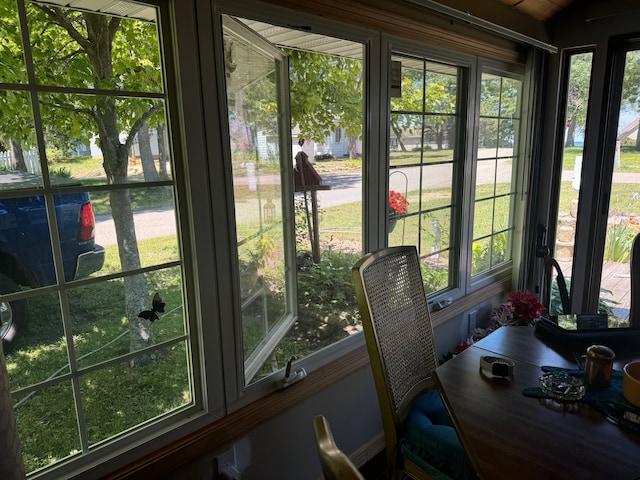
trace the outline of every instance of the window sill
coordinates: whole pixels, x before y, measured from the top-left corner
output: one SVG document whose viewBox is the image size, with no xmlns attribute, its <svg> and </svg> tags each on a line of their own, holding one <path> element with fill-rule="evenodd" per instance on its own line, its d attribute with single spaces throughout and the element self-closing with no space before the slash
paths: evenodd
<svg viewBox="0 0 640 480">
<path fill-rule="evenodd" d="M 507 291 L 510 291 L 512 287 L 512 279 L 511 275 L 507 275 L 494 282 L 467 295 L 454 301 L 449 305 L 442 309 L 431 313 L 433 328 L 445 323 L 449 320 L 464 314 L 467 311 L 474 308 L 478 305 L 491 299 L 495 296 Z"/>
</svg>

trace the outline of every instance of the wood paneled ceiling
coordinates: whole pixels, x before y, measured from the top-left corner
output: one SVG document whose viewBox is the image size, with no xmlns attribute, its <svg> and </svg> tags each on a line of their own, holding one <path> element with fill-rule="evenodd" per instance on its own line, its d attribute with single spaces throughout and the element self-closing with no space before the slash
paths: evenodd
<svg viewBox="0 0 640 480">
<path fill-rule="evenodd" d="M 540 21 L 545 22 L 552 20 L 556 15 L 573 4 L 577 0 L 498 0 L 499 2 Z"/>
</svg>

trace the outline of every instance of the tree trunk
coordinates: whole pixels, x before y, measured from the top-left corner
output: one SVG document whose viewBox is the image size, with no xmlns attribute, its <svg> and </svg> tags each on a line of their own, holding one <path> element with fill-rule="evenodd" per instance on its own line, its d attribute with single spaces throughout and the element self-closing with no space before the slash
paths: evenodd
<svg viewBox="0 0 640 480">
<path fill-rule="evenodd" d="M 100 145 L 103 155 L 103 166 L 110 184 L 123 184 L 127 182 L 128 168 L 128 147 L 120 142 L 115 99 L 106 96 L 102 101 L 99 125 L 100 132 Z M 129 196 L 129 190 L 110 190 L 109 199 L 116 232 L 120 262 L 123 271 L 139 269 L 141 265 L 135 229 L 134 217 Z M 124 282 L 126 305 L 126 312 L 129 326 L 131 351 L 136 351 L 154 344 L 153 334 L 149 321 L 138 317 L 141 311 L 148 309 L 149 301 L 149 295 L 147 283 L 143 274 L 124 277 Z"/>
<path fill-rule="evenodd" d="M 357 137 L 353 135 L 349 136 L 349 156 L 350 160 L 356 159 L 357 157 Z"/>
<path fill-rule="evenodd" d="M 640 151 L 640 117 L 638 120 L 638 128 L 636 131 L 636 140 L 635 149 L 636 151 Z"/>
<path fill-rule="evenodd" d="M 575 128 L 576 122 L 574 118 L 571 118 L 569 126 L 567 130 L 567 132 L 565 142 L 565 147 L 571 147 L 575 146 Z"/>
<path fill-rule="evenodd" d="M 392 121 L 391 126 L 393 131 L 396 136 L 398 143 L 401 148 L 402 151 L 405 152 L 407 151 L 405 146 L 402 140 L 402 133 L 398 126 L 397 126 L 396 122 Z"/>
<path fill-rule="evenodd" d="M 169 177 L 167 170 L 168 158 L 168 154 L 166 146 L 166 141 L 165 134 L 166 136 L 166 131 L 164 123 L 159 122 L 156 128 L 157 132 L 158 143 L 159 157 L 159 175 L 161 179 L 168 179 Z"/>
<path fill-rule="evenodd" d="M 38 6 L 54 22 L 65 29 L 87 55 L 91 62 L 96 85 L 114 78 L 112 51 L 114 38 L 122 20 L 116 16 L 112 17 L 86 12 L 82 13 L 81 17 L 86 29 L 86 38 L 75 29 L 75 25 L 61 8 Z M 123 144 L 120 140 L 120 129 L 115 96 L 98 96 L 95 105 L 88 114 L 97 126 L 99 140 L 98 144 L 103 154 L 103 166 L 109 184 L 126 184 L 128 173 L 128 151 L 137 132 L 141 125 L 135 122 L 131 127 Z M 121 267 L 124 272 L 140 268 L 140 260 L 133 213 L 128 189 L 109 191 L 110 205 L 115 226 Z M 131 351 L 136 351 L 154 344 L 153 334 L 149 321 L 137 317 L 141 311 L 148 309 L 149 301 L 148 285 L 143 274 L 124 277 L 126 311 L 130 333 Z M 161 106 L 159 102 L 139 119 L 145 123 L 153 112 L 159 110 Z M 135 360 L 140 363 L 144 363 L 145 358 Z"/>
<path fill-rule="evenodd" d="M 11 139 L 11 148 L 12 154 L 14 161 L 14 166 L 16 170 L 24 172 L 28 172 L 27 168 L 26 163 L 24 159 L 24 152 L 21 144 Z"/>
<path fill-rule="evenodd" d="M 124 283 L 126 306 L 126 314 L 128 319 L 130 335 L 130 351 L 135 351 L 154 345 L 153 332 L 150 327 L 150 322 L 137 316 L 142 311 L 148 309 L 149 301 L 149 290 L 143 274 L 124 277 Z M 134 225 L 133 214 L 128 190 L 112 190 L 109 197 L 115 226 L 120 259 L 123 271 L 140 268 L 140 258 Z"/>
<path fill-rule="evenodd" d="M 148 182 L 153 181 L 158 181 L 159 179 L 158 173 L 156 170 L 151 147 L 150 135 L 150 131 L 148 123 L 144 122 L 137 134 L 144 177 L 144 180 Z"/>
</svg>

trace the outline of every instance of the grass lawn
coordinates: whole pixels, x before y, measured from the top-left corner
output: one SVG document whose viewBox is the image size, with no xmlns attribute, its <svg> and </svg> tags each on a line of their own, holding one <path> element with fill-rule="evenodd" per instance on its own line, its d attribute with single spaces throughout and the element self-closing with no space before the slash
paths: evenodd
<svg viewBox="0 0 640 480">
<path fill-rule="evenodd" d="M 640 173 L 640 151 L 636 151 L 634 146 L 621 146 L 620 153 L 620 166 L 615 172 L 628 173 Z M 583 147 L 568 147 L 564 149 L 563 160 L 563 170 L 574 170 L 575 158 L 583 155 Z"/>
<path fill-rule="evenodd" d="M 69 372 L 58 294 L 48 294 L 29 299 L 30 322 L 28 334 L 18 337 L 15 347 L 5 357 L 13 391 L 24 389 L 22 394 L 14 395 L 14 400 L 19 402 L 15 410 L 21 439 L 25 466 L 29 472 L 78 452 L 80 447 L 71 380 L 65 377 Z M 191 402 L 190 376 L 185 341 L 179 341 L 156 350 L 147 364 L 133 367 L 127 362 L 116 363 L 81 376 L 79 383 L 82 394 L 82 409 L 87 427 L 87 439 L 92 446 L 119 433 Z M 69 298 L 75 358 L 81 368 L 91 367 L 129 353 L 129 338 L 124 306 L 124 288 L 122 280 L 115 280 L 69 290 Z M 167 306 L 167 313 L 151 325 L 157 345 L 185 335 L 181 279 L 178 267 L 145 274 L 151 292 L 160 291 Z M 176 243 L 163 238 L 140 241 L 140 250 L 147 260 L 156 264 L 175 258 L 174 250 L 163 245 Z M 47 379 L 53 384 L 46 388 L 31 394 L 29 386 Z M 120 266 L 108 262 L 100 274 L 116 272 Z M 107 259 L 117 258 L 116 245 L 107 247 Z"/>
</svg>

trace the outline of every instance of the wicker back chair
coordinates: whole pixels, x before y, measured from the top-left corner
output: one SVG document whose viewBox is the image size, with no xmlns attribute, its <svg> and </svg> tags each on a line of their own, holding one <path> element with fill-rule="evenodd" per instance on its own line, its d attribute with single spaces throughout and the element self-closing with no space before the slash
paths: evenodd
<svg viewBox="0 0 640 480">
<path fill-rule="evenodd" d="M 469 463 L 438 394 L 433 388 L 431 376 L 438 364 L 431 321 L 416 248 L 411 245 L 389 248 L 369 254 L 360 259 L 352 269 L 358 303 L 382 416 L 386 445 L 388 468 L 395 478 L 402 478 L 403 471 L 415 478 L 473 478 Z"/>
<path fill-rule="evenodd" d="M 336 444 L 328 422 L 324 416 L 319 415 L 314 418 L 314 428 L 318 452 L 325 480 L 365 480 L 363 476 L 347 456 L 338 448 Z"/>
</svg>

